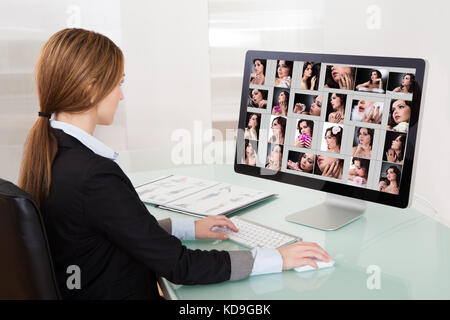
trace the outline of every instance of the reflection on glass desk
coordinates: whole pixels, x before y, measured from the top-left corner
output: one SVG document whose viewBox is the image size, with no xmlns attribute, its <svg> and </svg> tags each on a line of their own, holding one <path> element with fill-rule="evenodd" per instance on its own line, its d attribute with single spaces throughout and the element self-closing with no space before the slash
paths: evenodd
<svg viewBox="0 0 450 320">
<path fill-rule="evenodd" d="M 276 274 L 253 276 L 243 280 L 209 285 L 175 285 L 163 279 L 162 289 L 173 299 L 333 299 L 450 299 L 450 229 L 413 208 L 401 209 L 370 203 L 363 217 L 339 230 L 326 232 L 306 227 L 285 221 L 286 215 L 318 204 L 324 200 L 325 193 L 267 180 L 235 174 L 232 165 L 209 165 L 207 166 L 195 166 L 154 171 L 136 172 L 129 175 L 134 185 L 139 185 L 166 174 L 179 174 L 231 183 L 262 190 L 276 192 L 279 196 L 242 210 L 232 215 L 241 215 L 247 219 L 302 237 L 304 241 L 316 242 L 324 248 L 336 262 L 333 268 L 301 273 L 291 270 Z M 246 248 L 228 240 L 198 240 L 182 242 L 189 248 L 194 249 L 242 250 Z M 160 209 L 148 204 L 147 209 L 158 219 L 170 217 L 192 219 L 188 216 Z"/>
</svg>

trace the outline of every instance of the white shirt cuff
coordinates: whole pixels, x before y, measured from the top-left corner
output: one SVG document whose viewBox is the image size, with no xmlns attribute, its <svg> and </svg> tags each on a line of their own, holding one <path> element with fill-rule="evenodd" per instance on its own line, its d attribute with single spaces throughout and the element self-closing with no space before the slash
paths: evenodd
<svg viewBox="0 0 450 320">
<path fill-rule="evenodd" d="M 172 231 L 172 235 L 176 237 L 181 240 L 195 240 L 195 220 L 191 219 L 171 219 Z"/>
<path fill-rule="evenodd" d="M 277 249 L 261 248 L 256 248 L 251 251 L 254 261 L 253 268 L 250 276 L 255 275 L 270 273 L 278 273 L 282 271 L 283 261 L 281 255 Z"/>
</svg>

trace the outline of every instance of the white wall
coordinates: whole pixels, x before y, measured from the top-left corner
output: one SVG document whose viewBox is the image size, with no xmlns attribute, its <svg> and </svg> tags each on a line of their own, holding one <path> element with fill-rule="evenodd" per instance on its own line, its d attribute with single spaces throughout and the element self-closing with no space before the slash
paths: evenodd
<svg viewBox="0 0 450 320">
<path fill-rule="evenodd" d="M 189 2 L 172 0 L 168 1 L 75 0 L 42 1 L 28 0 L 16 0 L 0 2 L 0 177 L 17 182 L 23 147 L 27 133 L 36 120 L 39 109 L 34 80 L 34 68 L 40 48 L 52 34 L 66 27 L 79 27 L 96 31 L 108 36 L 124 50 L 126 81 L 124 88 L 125 98 L 120 104 L 112 126 L 98 126 L 95 132 L 96 137 L 120 152 L 122 161 L 135 170 L 172 166 L 170 159 L 171 139 L 172 131 L 182 128 L 192 131 L 194 121 L 201 121 L 203 131 L 211 127 L 208 37 L 208 13 L 206 0 Z M 144 160 L 137 164 L 130 160 L 130 150 L 143 148 L 154 150 L 154 154 L 144 153 Z"/>
<path fill-rule="evenodd" d="M 125 64 L 126 82 L 125 89 L 126 113 L 128 133 L 128 148 L 169 147 L 173 144 L 170 140 L 173 130 L 181 128 L 193 130 L 194 120 L 202 121 L 204 130 L 211 127 L 211 107 L 208 41 L 208 18 L 207 1 L 178 1 L 174 0 L 156 1 L 121 1 L 122 43 L 126 60 Z"/>
</svg>

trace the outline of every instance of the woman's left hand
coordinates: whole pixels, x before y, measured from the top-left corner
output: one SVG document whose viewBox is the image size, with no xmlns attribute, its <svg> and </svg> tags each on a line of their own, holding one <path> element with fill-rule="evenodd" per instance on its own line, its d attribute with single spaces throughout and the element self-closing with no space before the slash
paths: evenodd
<svg viewBox="0 0 450 320">
<path fill-rule="evenodd" d="M 222 232 L 217 232 L 210 230 L 214 227 L 226 227 L 234 232 L 238 232 L 238 230 L 234 224 L 229 219 L 224 216 L 209 216 L 195 221 L 195 239 L 228 239 L 229 237 L 228 235 Z"/>
</svg>

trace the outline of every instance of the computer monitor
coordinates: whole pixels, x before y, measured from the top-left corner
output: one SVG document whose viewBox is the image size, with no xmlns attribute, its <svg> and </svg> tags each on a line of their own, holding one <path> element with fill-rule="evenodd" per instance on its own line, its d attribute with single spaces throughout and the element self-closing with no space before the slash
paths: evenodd
<svg viewBox="0 0 450 320">
<path fill-rule="evenodd" d="M 320 205 L 288 216 L 286 220 L 326 230 L 335 230 L 360 217 L 365 210 L 368 201 L 406 209 L 411 198 L 413 169 L 425 68 L 424 59 L 345 55 L 259 51 L 247 51 L 245 62 L 238 133 L 234 168 L 235 172 L 327 192 L 327 201 Z"/>
</svg>

